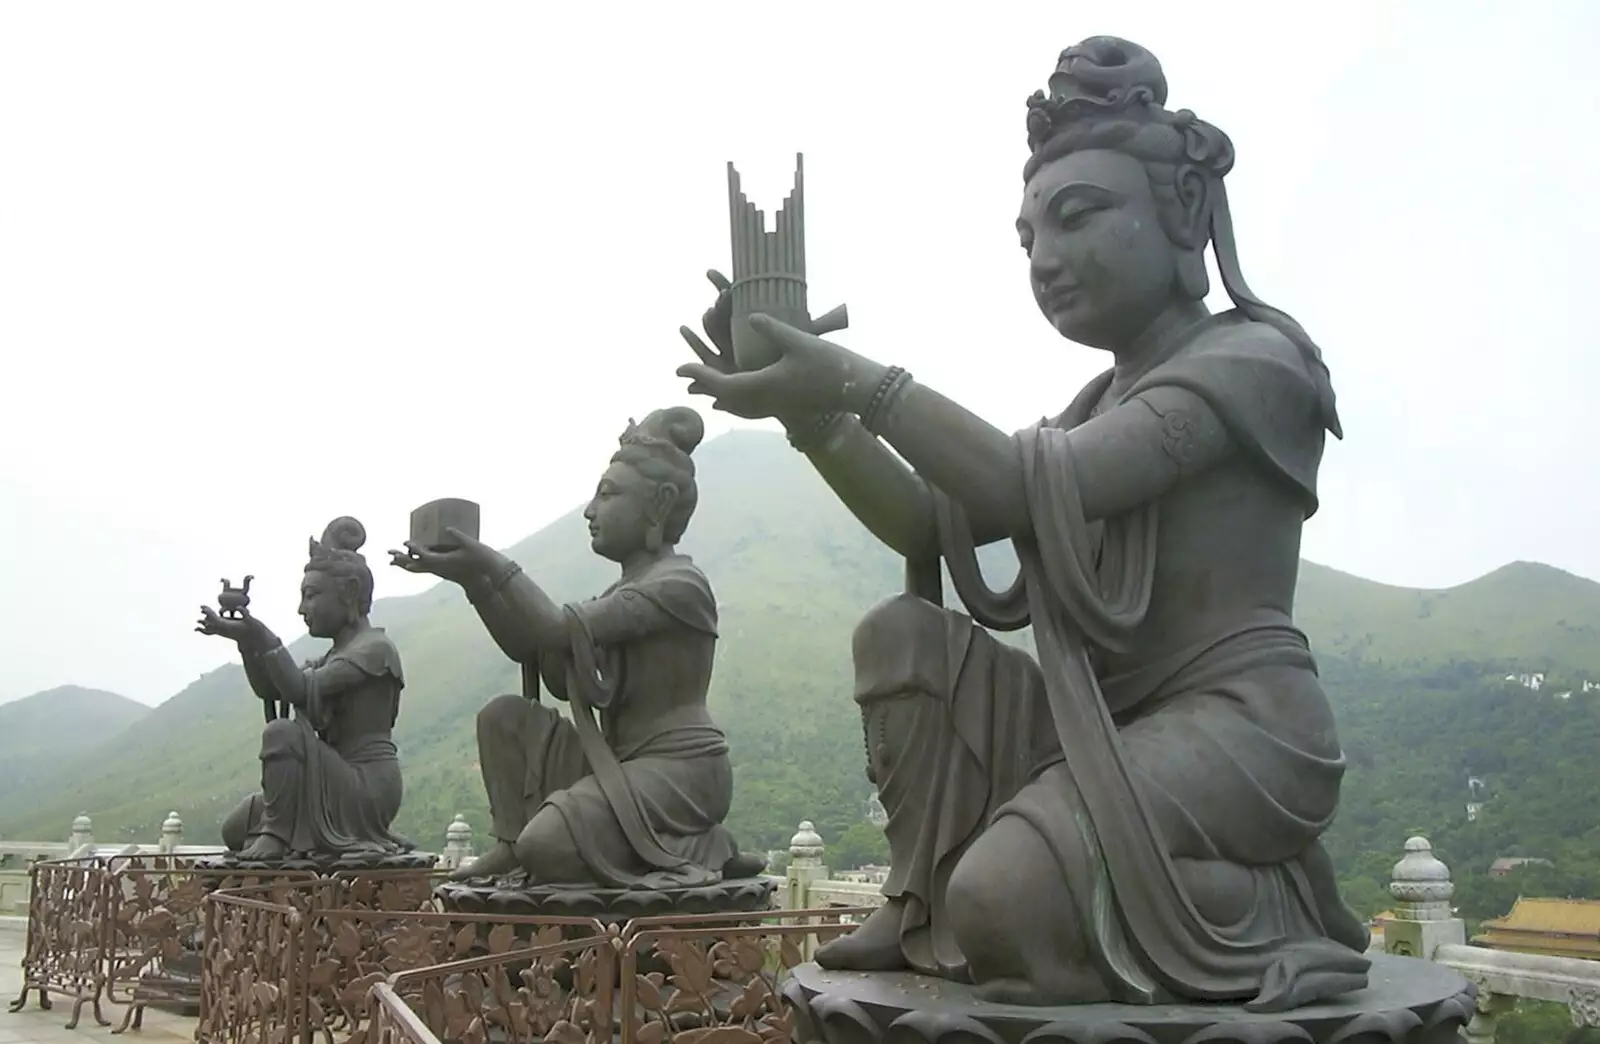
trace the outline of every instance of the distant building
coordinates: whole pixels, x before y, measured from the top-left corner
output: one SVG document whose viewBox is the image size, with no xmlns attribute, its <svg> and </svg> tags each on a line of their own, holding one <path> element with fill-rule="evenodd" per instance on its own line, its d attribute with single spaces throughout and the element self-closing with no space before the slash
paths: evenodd
<svg viewBox="0 0 1600 1044">
<path fill-rule="evenodd" d="M 1506 917 L 1482 922 L 1480 934 L 1472 939 L 1473 944 L 1504 951 L 1595 960 L 1600 959 L 1600 899 L 1518 898 Z"/>
<path fill-rule="evenodd" d="M 1492 861 L 1488 871 L 1490 877 L 1502 878 L 1514 871 L 1526 866 L 1553 866 L 1554 864 L 1548 859 L 1533 857 L 1502 857 Z"/>
</svg>

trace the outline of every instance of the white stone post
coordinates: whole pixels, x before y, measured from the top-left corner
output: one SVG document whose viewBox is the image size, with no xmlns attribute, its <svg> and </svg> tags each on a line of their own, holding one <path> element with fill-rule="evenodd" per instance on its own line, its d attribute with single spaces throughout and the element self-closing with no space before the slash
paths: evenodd
<svg viewBox="0 0 1600 1044">
<path fill-rule="evenodd" d="M 1389 891 L 1396 901 L 1395 919 L 1384 927 L 1384 949 L 1386 953 L 1432 960 L 1439 946 L 1447 944 L 1464 945 L 1466 941 L 1464 922 L 1454 914 L 1450 901 L 1454 893 L 1447 866 L 1433 855 L 1430 842 L 1424 837 L 1414 836 L 1406 842 L 1404 857 L 1394 865 Z"/>
<path fill-rule="evenodd" d="M 67 847 L 69 856 L 75 856 L 86 846 L 93 846 L 92 825 L 90 817 L 85 812 L 81 812 L 73 821 Z"/>
<path fill-rule="evenodd" d="M 158 844 L 159 851 L 164 854 L 174 854 L 182 843 L 182 833 L 183 825 L 178 812 L 174 810 L 170 812 L 161 825 L 161 834 Z"/>
<path fill-rule="evenodd" d="M 1406 841 L 1404 857 L 1394 865 L 1389 891 L 1397 902 L 1394 919 L 1384 927 L 1384 951 L 1390 954 L 1432 960 L 1441 945 L 1466 945 L 1465 922 L 1455 915 L 1450 903 L 1454 891 L 1448 867 L 1433 854 L 1430 843 L 1425 837 L 1415 836 Z M 1463 1039 L 1469 1044 L 1493 1044 L 1499 1017 L 1514 1008 L 1515 998 L 1492 994 L 1479 981 L 1474 1016 L 1463 1030 Z"/>
<path fill-rule="evenodd" d="M 445 868 L 453 870 L 471 862 L 474 857 L 471 842 L 472 831 L 463 814 L 457 813 L 445 832 L 446 841 L 441 856 L 441 863 Z"/>
<path fill-rule="evenodd" d="M 786 873 L 785 897 L 784 906 L 790 910 L 802 910 L 810 907 L 810 891 L 814 882 L 828 879 L 828 871 L 823 862 L 824 844 L 812 821 L 802 821 L 791 840 L 790 849 L 791 860 Z M 802 953 L 807 960 L 811 959 L 818 945 L 816 935 L 807 934 L 802 943 Z"/>
<path fill-rule="evenodd" d="M 824 844 L 812 821 L 802 821 L 792 838 L 789 851 L 791 858 L 786 875 L 786 894 L 784 906 L 789 909 L 805 909 L 809 907 L 809 893 L 812 882 L 827 879 L 828 871 L 823 862 Z"/>
</svg>

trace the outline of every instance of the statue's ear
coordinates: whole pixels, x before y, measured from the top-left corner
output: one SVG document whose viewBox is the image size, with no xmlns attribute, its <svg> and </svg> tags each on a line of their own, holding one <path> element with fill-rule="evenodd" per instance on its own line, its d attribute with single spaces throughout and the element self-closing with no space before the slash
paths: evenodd
<svg viewBox="0 0 1600 1044">
<path fill-rule="evenodd" d="M 649 513 L 652 521 L 659 525 L 664 524 L 681 496 L 679 490 L 675 483 L 669 482 L 661 482 L 656 487 L 651 496 Z"/>
<path fill-rule="evenodd" d="M 1175 223 L 1176 241 L 1183 247 L 1190 250 L 1202 250 L 1209 237 L 1211 212 L 1215 194 L 1215 181 L 1203 168 L 1194 164 L 1182 164 L 1176 171 L 1174 185 L 1178 206 Z"/>
</svg>

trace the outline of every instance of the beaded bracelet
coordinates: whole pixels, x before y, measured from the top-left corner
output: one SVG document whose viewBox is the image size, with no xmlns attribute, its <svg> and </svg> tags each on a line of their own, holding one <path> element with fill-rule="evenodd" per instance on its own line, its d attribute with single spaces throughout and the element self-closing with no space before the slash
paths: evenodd
<svg viewBox="0 0 1600 1044">
<path fill-rule="evenodd" d="M 845 415 L 840 411 L 835 410 L 819 414 L 789 432 L 788 440 L 792 448 L 803 453 L 808 453 L 822 445 Z"/>
<path fill-rule="evenodd" d="M 886 413 L 886 409 L 912 381 L 911 374 L 899 366 L 891 366 L 886 371 L 867 406 L 860 415 L 862 425 L 875 434 L 878 434 L 879 422 Z"/>
<path fill-rule="evenodd" d="M 522 572 L 522 567 L 513 560 L 500 570 L 492 582 L 491 590 L 497 592 L 501 590 L 517 575 Z"/>
</svg>

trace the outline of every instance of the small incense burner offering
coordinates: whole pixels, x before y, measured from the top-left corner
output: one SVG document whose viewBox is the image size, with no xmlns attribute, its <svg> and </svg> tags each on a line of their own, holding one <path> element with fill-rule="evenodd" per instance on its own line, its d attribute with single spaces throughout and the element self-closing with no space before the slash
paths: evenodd
<svg viewBox="0 0 1600 1044">
<path fill-rule="evenodd" d="M 457 498 L 443 498 L 424 504 L 410 514 L 410 541 L 417 546 L 439 552 L 455 550 L 459 544 L 448 530 L 453 528 L 475 539 L 480 535 L 480 507 L 476 502 Z"/>
<path fill-rule="evenodd" d="M 241 619 L 250 602 L 249 590 L 254 575 L 246 575 L 241 587 L 235 588 L 227 578 L 221 580 L 222 590 L 218 597 L 219 616 L 229 619 Z"/>
</svg>

